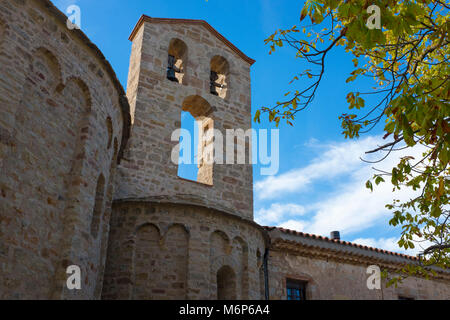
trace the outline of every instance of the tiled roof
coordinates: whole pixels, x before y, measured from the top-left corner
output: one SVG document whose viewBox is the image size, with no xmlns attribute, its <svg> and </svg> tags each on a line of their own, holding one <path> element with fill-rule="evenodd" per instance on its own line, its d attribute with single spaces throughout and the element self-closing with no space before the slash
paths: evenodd
<svg viewBox="0 0 450 320">
<path fill-rule="evenodd" d="M 129 38 L 130 42 L 133 40 L 137 32 L 140 28 L 145 22 L 156 23 L 181 24 L 187 24 L 202 25 L 220 40 L 245 61 L 252 65 L 255 63 L 255 60 L 251 58 L 246 55 L 215 29 L 209 24 L 203 20 L 186 19 L 164 18 L 154 18 L 143 14 L 133 30 Z"/>
<path fill-rule="evenodd" d="M 332 239 L 318 235 L 310 234 L 293 230 L 277 227 L 270 227 L 266 226 L 263 228 L 270 232 L 275 229 L 279 230 L 284 233 L 312 239 L 316 239 L 332 243 L 335 243 L 343 245 L 361 249 L 385 254 L 404 258 L 416 261 L 420 258 L 412 256 L 399 253 L 371 247 L 359 244 L 346 241 Z"/>
</svg>

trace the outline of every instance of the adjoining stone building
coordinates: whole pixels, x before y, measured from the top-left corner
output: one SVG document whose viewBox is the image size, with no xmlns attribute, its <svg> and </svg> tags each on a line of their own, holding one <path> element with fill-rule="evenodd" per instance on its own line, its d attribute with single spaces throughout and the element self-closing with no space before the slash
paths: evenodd
<svg viewBox="0 0 450 320">
<path fill-rule="evenodd" d="M 188 111 L 200 124 L 200 136 L 212 128 L 219 130 L 251 128 L 250 67 L 254 62 L 204 21 L 197 20 L 141 18 L 131 36 L 132 46 L 127 95 L 100 50 L 80 31 L 67 29 L 65 16 L 47 0 L 0 0 L 0 299 L 279 299 L 294 298 L 319 299 L 450 299 L 450 273 L 441 271 L 432 279 L 409 278 L 397 288 L 368 290 L 366 268 L 375 264 L 394 272 L 405 263 L 418 263 L 415 258 L 326 238 L 277 228 L 261 227 L 253 221 L 253 181 L 251 164 L 210 164 L 212 139 L 204 139 L 199 146 L 198 182 L 178 178 L 176 165 L 171 160 L 174 145 L 170 135 L 180 126 L 181 111 Z M 68 290 L 66 267 L 78 264 L 82 273 L 82 290 Z M 248 141 L 237 141 L 249 152 Z"/>
</svg>

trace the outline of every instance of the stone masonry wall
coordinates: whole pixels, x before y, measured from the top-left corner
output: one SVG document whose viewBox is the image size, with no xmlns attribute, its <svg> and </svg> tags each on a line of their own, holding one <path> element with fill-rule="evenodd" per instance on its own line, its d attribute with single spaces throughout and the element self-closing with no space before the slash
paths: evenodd
<svg viewBox="0 0 450 320">
<path fill-rule="evenodd" d="M 345 263 L 333 260 L 320 259 L 309 256 L 302 256 L 284 251 L 271 250 L 269 258 L 269 277 L 270 299 L 277 300 L 285 300 L 287 296 L 286 291 L 286 279 L 298 280 L 307 282 L 306 298 L 310 300 L 335 300 L 348 299 L 355 300 L 359 299 L 368 300 L 396 300 L 400 297 L 419 300 L 434 299 L 450 300 L 450 283 L 446 280 L 427 280 L 422 278 L 412 277 L 406 279 L 397 288 L 393 286 L 386 289 L 386 283 L 382 280 L 381 290 L 368 290 L 367 285 L 367 280 L 369 276 L 366 272 L 367 267 L 373 263 L 365 265 Z"/>
<path fill-rule="evenodd" d="M 0 262 L 0 299 L 49 299 L 98 298 L 101 292 L 102 274 L 106 250 L 113 188 L 112 182 L 119 148 L 121 144 L 124 119 L 119 101 L 120 94 L 101 57 L 55 15 L 55 9 L 48 1 L 28 0 L 1 0 L 0 5 Z M 80 266 L 82 273 L 82 290 L 70 292 L 64 289 L 67 277 L 65 267 L 73 264 Z"/>
<path fill-rule="evenodd" d="M 263 264 L 265 250 L 272 239 L 269 261 L 269 299 L 286 299 L 286 279 L 307 281 L 307 299 L 397 299 L 401 297 L 419 299 L 450 299 L 450 285 L 447 278 L 430 280 L 409 278 L 397 288 L 368 291 L 366 267 L 357 249 L 349 253 L 346 262 L 337 254 L 329 255 L 332 245 L 294 247 L 298 237 L 275 231 L 267 232 L 253 221 L 253 182 L 251 164 L 210 165 L 201 163 L 197 182 L 177 178 L 177 165 L 171 162 L 171 154 L 177 142 L 171 140 L 172 132 L 181 126 L 181 110 L 190 112 L 200 123 L 201 136 L 208 128 L 218 129 L 225 136 L 225 129 L 251 129 L 250 96 L 250 63 L 201 23 L 184 20 L 147 21 L 134 33 L 127 91 L 130 107 L 115 74 L 98 49 L 79 32 L 67 30 L 64 16 L 46 0 L 0 0 L 0 299 L 264 299 L 265 292 Z M 83 290 L 69 291 L 66 286 L 66 268 L 69 264 L 81 266 Z M 166 77 L 168 54 L 175 55 L 180 83 L 171 82 Z M 210 70 L 217 72 L 219 82 L 227 86 L 216 96 L 210 93 Z M 199 159 L 204 160 L 212 155 L 211 138 L 199 145 Z M 131 139 L 121 164 L 117 167 L 129 133 L 129 116 L 133 123 Z M 238 139 L 237 143 L 249 149 L 248 141 Z M 320 250 L 323 259 L 314 254 L 314 250 Z"/>
<path fill-rule="evenodd" d="M 227 288 L 221 288 L 224 293 L 227 289 L 233 291 L 233 297 L 240 299 L 263 299 L 262 293 L 264 284 L 260 272 L 262 266 L 260 253 L 264 251 L 265 245 L 262 228 L 251 222 L 216 210 L 194 205 L 156 202 L 124 202 L 114 203 L 104 286 L 102 299 L 217 299 L 218 290 L 217 283 L 219 271 L 225 268 L 234 276 L 232 281 L 226 282 Z"/>
<path fill-rule="evenodd" d="M 251 128 L 250 73 L 250 64 L 245 61 L 202 25 L 183 22 L 177 23 L 161 23 L 145 22 L 134 36 L 131 56 L 127 95 L 131 105 L 133 126 L 129 145 L 119 169 L 117 189 L 115 199 L 137 198 L 164 195 L 170 196 L 183 195 L 201 196 L 208 205 L 253 220 L 252 168 L 250 164 L 214 165 L 212 169 L 206 166 L 199 170 L 199 182 L 183 180 L 177 176 L 177 164 L 171 161 L 171 153 L 178 141 L 171 141 L 172 132 L 180 127 L 182 110 L 188 111 L 202 123 L 202 127 L 209 124 L 222 132 L 225 138 L 225 130 L 240 128 L 246 130 Z M 210 90 L 210 72 L 213 58 L 217 56 L 223 57 L 228 64 L 226 80 L 227 88 L 225 97 L 211 95 Z M 169 51 L 179 55 L 177 65 L 182 66 L 182 84 L 167 80 L 168 55 Z M 245 145 L 248 152 L 248 143 L 240 139 L 238 143 Z M 209 153 L 200 151 L 200 157 Z"/>
</svg>

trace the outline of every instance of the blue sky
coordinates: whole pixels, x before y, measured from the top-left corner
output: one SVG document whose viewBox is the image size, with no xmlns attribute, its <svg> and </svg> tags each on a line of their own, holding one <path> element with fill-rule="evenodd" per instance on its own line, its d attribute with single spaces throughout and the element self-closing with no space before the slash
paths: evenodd
<svg viewBox="0 0 450 320">
<path fill-rule="evenodd" d="M 256 221 L 264 225 L 274 225 L 327 236 L 334 230 L 340 230 L 342 239 L 401 252 L 395 243 L 400 231 L 387 226 L 391 213 L 383 207 L 395 197 L 405 199 L 411 196 L 409 192 L 393 195 L 391 186 L 385 185 L 371 193 L 365 189 L 365 182 L 373 173 L 371 167 L 358 160 L 366 151 L 381 143 L 381 127 L 355 141 L 344 140 L 338 116 L 347 111 L 346 94 L 357 87 L 362 91 L 370 89 L 374 83 L 357 81 L 348 86 L 345 82 L 353 68 L 352 58 L 338 49 L 328 57 L 326 75 L 310 108 L 299 115 L 293 128 L 286 125 L 280 125 L 280 170 L 276 176 L 261 176 L 258 164 L 254 169 L 254 204 Z M 125 89 L 127 77 L 131 44 L 128 40 L 128 36 L 141 15 L 146 14 L 153 17 L 204 19 L 256 62 L 252 68 L 252 113 L 262 106 L 268 106 L 283 98 L 283 94 L 294 87 L 288 83 L 294 76 L 308 67 L 301 61 L 294 59 L 294 52 L 286 48 L 269 55 L 269 49 L 263 42 L 276 28 L 288 28 L 299 24 L 299 16 L 303 1 L 285 0 L 278 1 L 260 0 L 188 0 L 126 0 L 59 0 L 54 2 L 64 13 L 69 5 L 76 4 L 81 8 L 81 28 L 102 51 L 112 65 Z M 274 128 L 271 124 L 263 121 L 254 128 Z M 387 163 L 379 167 L 389 168 L 397 159 L 388 159 Z M 415 254 L 417 249 L 406 253 Z"/>
</svg>

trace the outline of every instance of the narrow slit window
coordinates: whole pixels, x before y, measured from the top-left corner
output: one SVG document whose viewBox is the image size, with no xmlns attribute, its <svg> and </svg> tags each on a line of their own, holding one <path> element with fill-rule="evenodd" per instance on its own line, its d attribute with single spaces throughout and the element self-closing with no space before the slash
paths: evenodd
<svg viewBox="0 0 450 320">
<path fill-rule="evenodd" d="M 214 141 L 211 135 L 213 135 L 214 122 L 212 118 L 212 109 L 209 103 L 201 97 L 196 95 L 187 97 L 183 102 L 182 107 L 180 139 L 179 143 L 180 149 L 178 163 L 178 176 L 182 178 L 208 185 L 213 185 L 213 169 Z"/>
<path fill-rule="evenodd" d="M 96 189 L 95 198 L 95 202 L 92 215 L 91 226 L 91 233 L 92 237 L 96 239 L 98 235 L 102 216 L 103 214 L 104 207 L 105 185 L 105 180 L 103 175 L 101 174 L 98 179 Z"/>
<path fill-rule="evenodd" d="M 189 112 L 182 111 L 181 116 L 181 131 L 179 143 L 180 143 L 180 148 L 178 170 L 178 176 L 185 179 L 195 181 L 197 180 L 198 170 L 197 162 L 198 156 L 198 149 L 194 146 L 197 146 L 196 135 L 195 133 L 198 129 L 195 119 Z"/>
</svg>

